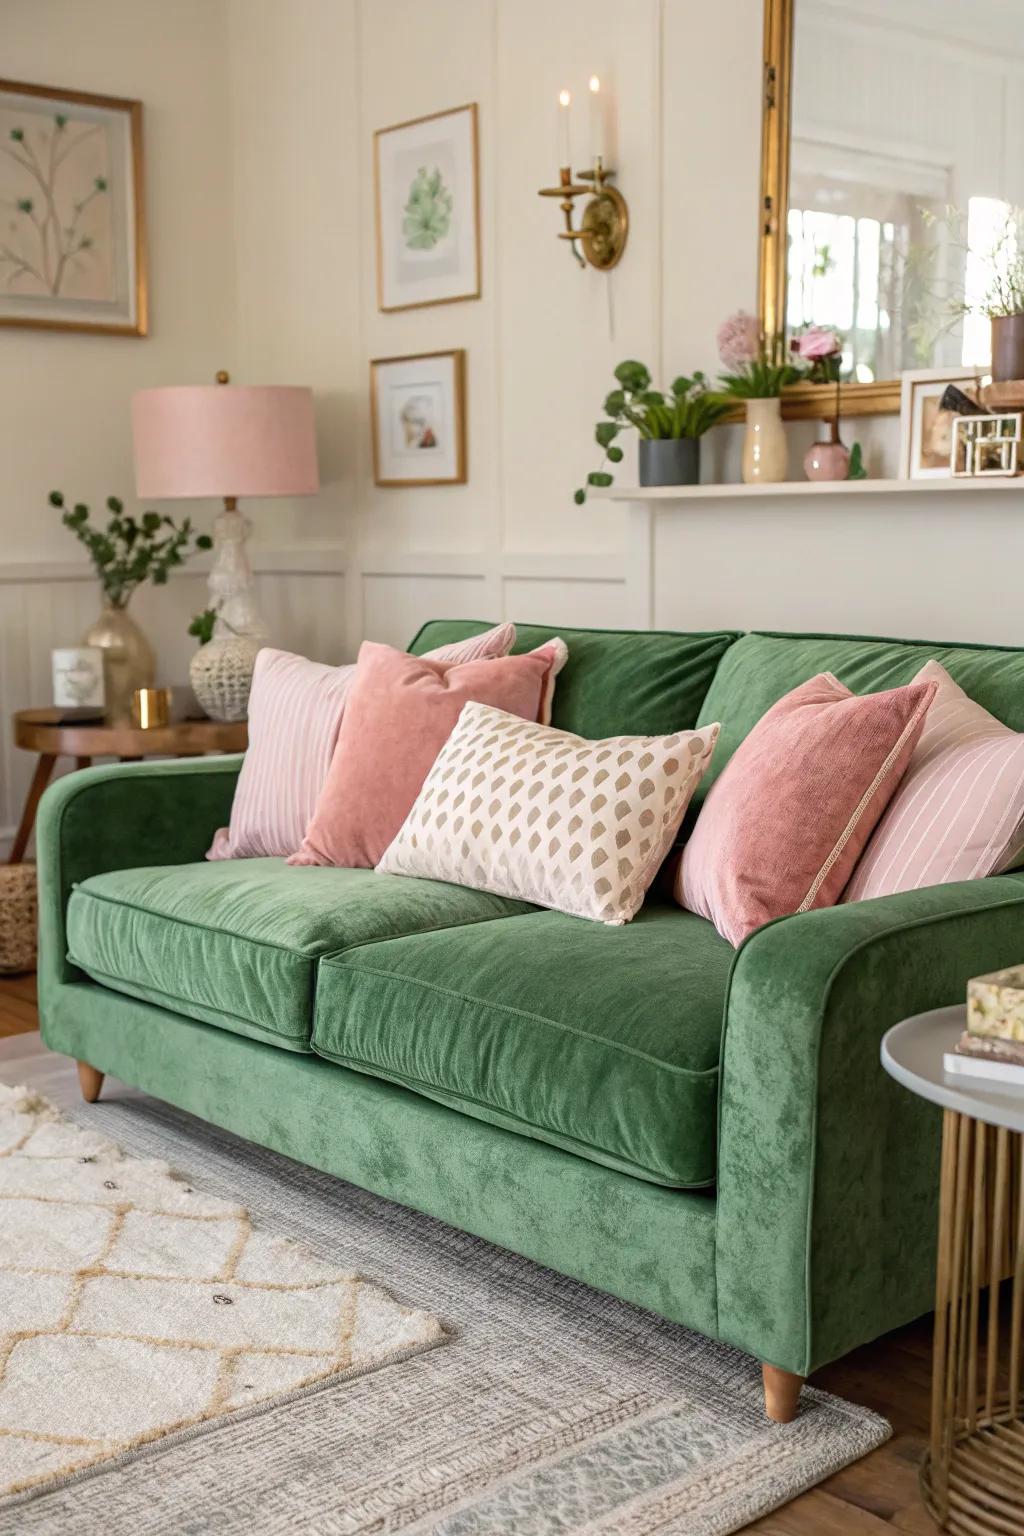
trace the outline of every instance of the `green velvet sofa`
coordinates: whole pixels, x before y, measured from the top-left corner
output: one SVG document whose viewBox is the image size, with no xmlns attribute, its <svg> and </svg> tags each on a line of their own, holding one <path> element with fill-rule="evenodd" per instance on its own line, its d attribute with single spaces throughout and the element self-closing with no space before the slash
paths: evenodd
<svg viewBox="0 0 1024 1536">
<path fill-rule="evenodd" d="M 227 822 L 240 759 L 207 758 L 89 768 L 49 788 L 39 812 L 40 1006 L 44 1041 L 79 1061 L 84 1094 L 95 1097 L 107 1072 L 245 1137 L 459 1227 L 751 1353 L 764 1363 L 767 1411 L 780 1420 L 793 1416 L 801 1380 L 821 1364 L 928 1310 L 932 1294 L 939 1126 L 936 1112 L 891 1081 L 878 1065 L 881 1034 L 900 1017 L 962 998 L 967 977 L 1024 959 L 1024 872 L 786 917 L 757 931 L 735 953 L 707 923 L 652 894 L 634 923 L 615 929 L 455 886 L 359 871 L 288 867 L 282 860 L 204 862 L 213 829 Z M 557 689 L 554 724 L 583 734 L 662 733 L 718 719 L 724 723 L 713 774 L 771 702 L 822 668 L 862 693 L 908 682 L 926 657 L 936 656 L 979 702 L 1016 730 L 1024 730 L 1024 651 L 871 639 L 755 634 L 562 631 L 571 656 Z M 419 652 L 486 627 L 465 621 L 427 624 L 411 647 Z M 518 645 L 528 650 L 554 631 L 522 625 Z"/>
</svg>

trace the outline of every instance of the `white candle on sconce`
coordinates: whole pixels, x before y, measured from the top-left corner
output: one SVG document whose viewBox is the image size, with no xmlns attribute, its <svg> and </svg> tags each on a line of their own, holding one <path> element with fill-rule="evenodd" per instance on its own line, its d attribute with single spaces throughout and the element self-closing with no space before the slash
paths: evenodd
<svg viewBox="0 0 1024 1536">
<path fill-rule="evenodd" d="M 591 76 L 589 81 L 590 103 L 590 153 L 593 161 L 605 156 L 604 131 L 604 99 L 599 78 L 596 74 Z"/>
<path fill-rule="evenodd" d="M 559 168 L 571 167 L 570 112 L 571 108 L 571 94 L 569 90 L 564 88 L 559 92 L 558 103 L 558 114 L 557 151 Z"/>
</svg>

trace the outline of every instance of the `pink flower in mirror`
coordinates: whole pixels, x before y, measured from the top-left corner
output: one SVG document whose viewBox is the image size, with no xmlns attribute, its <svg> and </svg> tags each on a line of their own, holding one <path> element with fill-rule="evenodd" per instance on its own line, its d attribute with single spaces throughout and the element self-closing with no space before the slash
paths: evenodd
<svg viewBox="0 0 1024 1536">
<path fill-rule="evenodd" d="M 793 348 L 801 358 L 811 362 L 830 357 L 842 351 L 842 339 L 834 331 L 818 326 L 811 326 L 794 340 Z"/>
</svg>

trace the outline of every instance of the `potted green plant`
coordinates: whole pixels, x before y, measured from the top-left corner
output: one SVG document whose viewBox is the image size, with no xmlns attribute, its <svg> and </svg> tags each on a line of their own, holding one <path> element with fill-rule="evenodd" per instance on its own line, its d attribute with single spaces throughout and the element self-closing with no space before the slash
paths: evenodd
<svg viewBox="0 0 1024 1536">
<path fill-rule="evenodd" d="M 788 449 L 781 417 L 780 398 L 783 390 L 802 376 L 801 370 L 786 358 L 784 340 L 781 336 L 763 337 L 756 317 L 741 310 L 722 323 L 717 336 L 720 358 L 727 371 L 719 377 L 722 390 L 727 397 L 745 402 L 747 423 L 742 456 L 742 478 L 745 483 L 773 483 L 783 481 L 787 478 Z"/>
<path fill-rule="evenodd" d="M 624 453 L 616 440 L 624 430 L 635 429 L 639 435 L 639 481 L 641 486 L 698 484 L 700 479 L 700 438 L 727 413 L 731 406 L 710 390 L 703 372 L 675 378 L 667 392 L 652 389 L 650 372 L 641 362 L 626 360 L 613 371 L 618 387 L 606 396 L 603 407 L 606 418 L 595 425 L 595 440 L 605 453 L 601 466 L 587 476 L 587 486 L 606 487 L 613 483 L 613 475 L 605 465 L 620 463 Z M 588 491 L 584 486 L 575 492 L 576 503 L 584 503 Z"/>
<path fill-rule="evenodd" d="M 50 505 L 61 510 L 63 523 L 86 548 L 99 580 L 103 596 L 103 612 L 83 637 L 82 644 L 101 648 L 104 655 L 104 675 L 107 715 L 112 719 L 128 718 L 133 690 L 153 685 L 155 662 L 148 640 L 127 610 L 134 591 L 143 583 L 166 584 L 170 572 L 195 553 L 213 547 L 210 536 L 194 533 L 189 517 L 178 524 L 168 516 L 147 510 L 139 519 L 125 512 L 121 499 L 110 495 L 105 505 L 111 515 L 103 529 L 93 525 L 89 506 L 80 502 L 69 508 L 61 491 L 52 491 L 49 497 Z"/>
<path fill-rule="evenodd" d="M 902 278 L 905 294 L 903 306 L 906 330 L 923 362 L 931 359 L 937 338 L 969 316 L 986 316 L 991 326 L 991 375 L 994 383 L 1024 380 L 1024 207 L 1003 204 L 987 234 L 972 232 L 963 210 L 950 206 L 941 216 L 924 207 L 920 211 L 923 227 L 936 232 L 936 237 L 915 242 L 907 253 Z M 975 267 L 979 281 L 972 295 L 964 292 L 964 272 L 969 262 Z M 953 278 L 942 275 L 952 269 Z"/>
</svg>

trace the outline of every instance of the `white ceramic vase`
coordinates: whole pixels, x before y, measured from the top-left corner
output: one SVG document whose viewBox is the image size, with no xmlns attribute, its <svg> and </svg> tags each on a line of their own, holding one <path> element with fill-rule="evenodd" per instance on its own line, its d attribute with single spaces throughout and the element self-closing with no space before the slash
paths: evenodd
<svg viewBox="0 0 1024 1536">
<path fill-rule="evenodd" d="M 784 482 L 787 478 L 788 447 L 781 415 L 781 403 L 778 397 L 748 398 L 746 405 L 746 426 L 742 457 L 742 479 L 747 484 Z"/>
<path fill-rule="evenodd" d="M 264 641 L 258 638 L 242 634 L 213 639 L 195 652 L 190 665 L 190 682 L 199 704 L 210 718 L 224 723 L 246 720 L 249 695 L 256 656 Z"/>
</svg>

